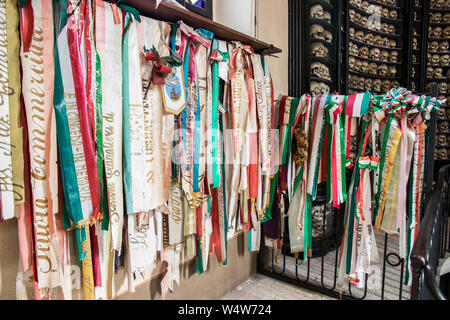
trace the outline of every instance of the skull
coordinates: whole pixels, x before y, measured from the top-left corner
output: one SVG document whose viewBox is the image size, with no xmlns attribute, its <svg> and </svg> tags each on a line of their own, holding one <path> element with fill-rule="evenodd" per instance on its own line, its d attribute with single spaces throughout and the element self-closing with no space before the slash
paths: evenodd
<svg viewBox="0 0 450 320">
<path fill-rule="evenodd" d="M 360 8 L 362 4 L 362 0 L 354 0 L 354 5 L 359 8 Z"/>
<path fill-rule="evenodd" d="M 415 0 L 414 3 L 416 7 L 420 6 L 420 1 L 419 0 Z"/>
<path fill-rule="evenodd" d="M 378 75 L 382 76 L 386 76 L 387 74 L 388 68 L 386 64 L 381 64 L 383 65 L 378 66 Z"/>
<path fill-rule="evenodd" d="M 441 52 L 445 52 L 449 50 L 449 43 L 446 41 L 442 41 L 439 45 L 439 49 Z"/>
<path fill-rule="evenodd" d="M 369 63 L 367 61 L 363 61 L 361 67 L 361 72 L 365 73 L 369 73 L 368 72 Z"/>
<path fill-rule="evenodd" d="M 445 109 L 441 108 L 442 109 L 438 109 L 437 112 L 437 118 L 440 120 L 444 120 L 445 118 Z"/>
<path fill-rule="evenodd" d="M 325 29 L 322 26 L 315 24 L 311 26 L 310 35 L 311 38 L 320 39 L 325 39 L 324 34 Z"/>
<path fill-rule="evenodd" d="M 441 23 L 442 19 L 442 14 L 440 13 L 431 13 L 430 16 L 430 22 L 433 23 Z"/>
<path fill-rule="evenodd" d="M 352 9 L 350 9 L 349 12 L 350 20 L 354 22 L 358 22 L 355 20 L 356 11 Z"/>
<path fill-rule="evenodd" d="M 355 36 L 355 29 L 352 27 L 350 27 L 349 30 L 349 34 L 351 38 L 354 38 Z"/>
<path fill-rule="evenodd" d="M 396 29 L 394 25 L 388 25 L 388 33 L 391 34 L 395 34 L 395 31 Z"/>
<path fill-rule="evenodd" d="M 395 77 L 397 73 L 397 70 L 395 66 L 390 66 L 388 69 L 388 76 L 393 77 Z"/>
<path fill-rule="evenodd" d="M 376 35 L 374 38 L 374 43 L 379 46 L 382 46 L 382 37 L 380 35 Z"/>
<path fill-rule="evenodd" d="M 413 40 L 413 49 L 416 50 L 417 48 L 418 42 L 417 38 L 414 37 Z"/>
<path fill-rule="evenodd" d="M 438 124 L 438 128 L 440 133 L 447 133 L 449 126 L 449 125 L 448 121 L 443 121 Z"/>
<path fill-rule="evenodd" d="M 364 85 L 365 89 L 369 91 L 373 89 L 372 88 L 373 80 L 369 78 L 367 79 L 365 79 L 365 81 Z"/>
<path fill-rule="evenodd" d="M 397 19 L 398 15 L 398 12 L 395 10 L 391 10 L 389 13 L 389 17 L 392 19 Z"/>
<path fill-rule="evenodd" d="M 310 90 L 313 96 L 319 96 L 321 95 L 319 83 L 317 82 L 311 82 L 310 86 Z"/>
<path fill-rule="evenodd" d="M 443 77 L 443 69 L 439 67 L 440 68 L 435 68 L 433 74 L 434 78 L 437 79 L 442 79 Z"/>
<path fill-rule="evenodd" d="M 426 75 L 428 79 L 429 77 L 429 79 L 433 78 L 434 70 L 432 67 L 427 67 L 426 70 Z"/>
<path fill-rule="evenodd" d="M 428 45 L 428 50 L 431 51 L 435 52 L 438 51 L 439 43 L 436 41 L 431 41 L 433 42 L 429 42 Z"/>
<path fill-rule="evenodd" d="M 360 72 L 361 72 L 362 68 L 362 61 L 360 60 L 356 60 L 356 62 L 355 66 L 357 71 Z"/>
<path fill-rule="evenodd" d="M 437 136 L 437 144 L 440 146 L 445 146 L 447 143 L 447 137 L 445 135 L 441 134 Z"/>
<path fill-rule="evenodd" d="M 318 57 L 327 57 L 328 55 L 328 49 L 321 43 L 313 43 L 311 46 L 312 55 Z"/>
<path fill-rule="evenodd" d="M 369 2 L 367 1 L 362 1 L 361 6 L 360 8 L 365 11 L 367 10 L 369 6 Z"/>
<path fill-rule="evenodd" d="M 361 14 L 359 13 L 355 13 L 355 18 L 354 16 L 355 21 L 354 22 L 358 24 L 360 24 L 361 16 Z"/>
<path fill-rule="evenodd" d="M 384 79 L 386 80 L 382 80 L 382 91 L 388 92 L 391 88 L 391 84 L 390 80 Z"/>
<path fill-rule="evenodd" d="M 439 55 L 433 55 L 431 61 L 433 65 L 438 65 L 440 61 L 440 59 Z"/>
<path fill-rule="evenodd" d="M 443 148 L 440 148 L 438 152 L 438 156 L 440 160 L 446 160 L 448 158 L 448 154 L 447 149 Z"/>
<path fill-rule="evenodd" d="M 443 23 L 450 23 L 450 13 L 445 13 L 443 16 L 443 20 L 442 18 Z"/>
<path fill-rule="evenodd" d="M 416 89 L 416 85 L 414 81 L 412 81 L 412 86 L 411 84 L 412 91 L 415 91 Z"/>
<path fill-rule="evenodd" d="M 378 67 L 376 63 L 370 63 L 369 66 L 369 74 L 376 75 L 377 75 L 377 69 Z"/>
<path fill-rule="evenodd" d="M 388 8 L 384 8 L 383 7 L 382 12 L 383 17 L 387 17 L 385 18 L 389 17 L 389 10 Z"/>
<path fill-rule="evenodd" d="M 349 45 L 350 49 L 350 53 L 355 55 L 356 56 L 358 55 L 359 49 L 357 45 L 352 42 L 350 42 Z"/>
<path fill-rule="evenodd" d="M 440 9 L 442 9 L 444 7 L 445 1 L 443 0 L 436 0 L 435 4 L 435 8 Z"/>
<path fill-rule="evenodd" d="M 385 50 L 383 50 L 382 52 L 381 50 L 380 59 L 381 61 L 386 62 L 388 61 L 389 56 L 389 52 Z"/>
<path fill-rule="evenodd" d="M 385 37 L 383 37 L 382 40 L 382 44 L 384 47 L 388 47 L 389 45 L 389 39 Z"/>
<path fill-rule="evenodd" d="M 359 41 L 363 42 L 364 40 L 364 32 L 362 31 L 357 31 L 355 34 L 356 39 Z"/>
<path fill-rule="evenodd" d="M 377 60 L 381 59 L 380 58 L 380 49 L 378 48 L 372 48 L 370 51 L 370 59 Z"/>
<path fill-rule="evenodd" d="M 352 56 L 350 56 L 349 59 L 349 65 L 350 69 L 351 69 L 355 70 L 356 58 Z"/>
<path fill-rule="evenodd" d="M 412 76 L 414 79 L 416 72 L 416 68 L 413 67 L 412 70 Z"/>
<path fill-rule="evenodd" d="M 448 84 L 446 82 L 442 82 L 441 84 L 440 82 L 439 89 L 439 93 L 443 94 L 447 94 L 448 88 Z"/>
<path fill-rule="evenodd" d="M 325 29 L 324 34 L 325 40 L 328 42 L 332 42 L 333 38 L 332 33 L 330 31 L 326 30 Z"/>
<path fill-rule="evenodd" d="M 315 62 L 311 64 L 311 74 L 314 76 L 324 79 L 331 80 L 330 75 L 328 67 L 323 64 L 318 62 Z"/>
<path fill-rule="evenodd" d="M 391 51 L 390 54 L 390 61 L 393 62 L 398 62 L 398 52 L 396 51 Z"/>
<path fill-rule="evenodd" d="M 368 33 L 366 34 L 364 39 L 366 44 L 373 44 L 374 37 L 372 33 Z"/>
<path fill-rule="evenodd" d="M 321 19 L 324 17 L 324 12 L 323 7 L 319 4 L 312 6 L 310 10 L 310 14 L 312 18 L 316 18 Z"/>
<path fill-rule="evenodd" d="M 369 50 L 368 47 L 364 46 L 359 49 L 359 57 L 367 59 L 369 54 Z"/>
<path fill-rule="evenodd" d="M 414 11 L 413 16 L 413 20 L 416 21 L 417 19 L 417 13 L 418 12 Z"/>
<path fill-rule="evenodd" d="M 450 55 L 446 54 L 440 57 L 440 61 L 441 65 L 445 66 L 449 66 L 450 64 Z"/>
<path fill-rule="evenodd" d="M 319 86 L 320 86 L 320 90 L 321 94 L 325 94 L 330 92 L 330 88 L 327 84 L 323 83 L 320 83 Z"/>
<path fill-rule="evenodd" d="M 330 12 L 326 11 L 324 11 L 324 14 L 323 19 L 328 22 L 331 23 L 332 20 Z"/>
<path fill-rule="evenodd" d="M 412 63 L 417 63 L 417 59 L 416 55 L 412 55 Z"/>
<path fill-rule="evenodd" d="M 313 96 L 320 96 L 321 94 L 320 90 L 320 86 L 318 82 L 311 82 L 310 86 L 310 90 Z"/>
<path fill-rule="evenodd" d="M 395 40 L 389 40 L 388 44 L 389 42 L 389 47 L 392 48 L 396 48 L 397 44 Z"/>
<path fill-rule="evenodd" d="M 436 27 L 434 28 L 433 28 L 429 34 L 430 37 L 433 38 L 440 38 L 442 33 L 442 28 L 440 27 Z"/>
<path fill-rule="evenodd" d="M 446 27 L 445 27 L 442 32 L 442 34 L 443 38 L 448 39 L 450 38 L 450 26 Z"/>
<path fill-rule="evenodd" d="M 358 77 L 358 84 L 357 88 L 363 90 L 364 88 L 365 78 L 363 77 Z"/>
<path fill-rule="evenodd" d="M 352 75 L 351 78 L 350 82 L 352 87 L 355 88 L 359 87 L 358 86 L 358 77 L 356 75 Z"/>
<path fill-rule="evenodd" d="M 364 27 L 368 27 L 367 20 L 368 22 L 368 18 L 365 16 L 361 16 L 360 20 L 358 21 L 360 21 L 360 25 Z"/>
<path fill-rule="evenodd" d="M 371 90 L 379 91 L 377 92 L 381 91 L 381 79 L 375 79 L 373 82 L 373 89 Z"/>
<path fill-rule="evenodd" d="M 386 23 L 382 23 L 381 28 L 382 32 L 387 33 L 389 32 L 389 25 Z"/>
</svg>

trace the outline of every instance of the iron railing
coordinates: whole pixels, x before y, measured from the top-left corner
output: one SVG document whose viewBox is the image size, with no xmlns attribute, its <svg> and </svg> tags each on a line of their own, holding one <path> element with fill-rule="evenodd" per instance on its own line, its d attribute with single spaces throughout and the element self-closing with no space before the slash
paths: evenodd
<svg viewBox="0 0 450 320">
<path fill-rule="evenodd" d="M 431 197 L 428 203 L 419 233 L 411 254 L 411 260 L 413 268 L 413 283 L 412 287 L 411 298 L 415 300 L 447 300 L 446 296 L 442 293 L 438 285 L 436 274 L 440 259 L 446 258 L 446 253 L 450 252 L 449 238 L 449 226 L 448 222 L 449 218 L 450 203 L 450 164 L 440 169 L 436 188 Z"/>
<path fill-rule="evenodd" d="M 376 238 L 380 254 L 380 262 L 366 278 L 365 286 L 361 290 L 350 285 L 342 289 L 337 287 L 339 250 L 342 237 L 342 219 L 333 219 L 334 234 L 316 242 L 319 246 L 315 251 L 323 254 L 316 254 L 304 264 L 301 263 L 303 257 L 290 255 L 288 231 L 286 227 L 282 239 L 282 250 L 278 260 L 273 250 L 262 246 L 258 259 L 258 273 L 320 293 L 337 299 L 376 300 L 431 299 L 445 299 L 444 294 L 440 291 L 435 278 L 439 261 L 449 250 L 449 226 L 448 222 L 450 206 L 450 165 L 440 169 L 438 183 L 427 204 L 420 231 L 411 255 L 413 268 L 411 292 L 409 286 L 404 285 L 407 265 L 406 261 L 400 257 L 398 244 L 399 240 L 398 236 L 379 233 Z M 323 235 L 325 233 L 326 225 L 330 220 L 322 218 Z M 343 212 L 336 212 L 337 217 L 343 216 Z"/>
</svg>

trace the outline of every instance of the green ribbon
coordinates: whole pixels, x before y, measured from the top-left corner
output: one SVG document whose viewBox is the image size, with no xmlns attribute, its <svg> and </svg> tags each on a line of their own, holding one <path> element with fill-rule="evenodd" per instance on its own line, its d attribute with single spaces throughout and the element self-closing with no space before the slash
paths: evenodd
<svg viewBox="0 0 450 320">
<path fill-rule="evenodd" d="M 125 4 L 124 3 L 125 0 L 120 0 L 116 2 L 116 4 L 117 6 L 123 9 L 128 13 L 132 15 L 140 24 L 141 21 L 139 11 L 135 8 L 132 7 Z"/>
<path fill-rule="evenodd" d="M 214 189 L 220 187 L 220 176 L 218 160 L 217 158 L 219 153 L 218 150 L 219 134 L 218 130 L 219 124 L 219 96 L 220 92 L 219 83 L 220 82 L 219 75 L 219 61 L 216 59 L 212 59 L 212 142 L 212 160 L 213 182 L 212 188 Z M 219 45 L 218 41 L 214 39 L 212 45 L 212 53 L 220 54 L 224 62 L 226 62 L 228 57 L 228 53 L 224 53 L 218 50 Z"/>
<path fill-rule="evenodd" d="M 83 220 L 83 216 L 80 199 L 79 191 L 70 135 L 64 92 L 59 56 L 58 46 L 56 44 L 55 49 L 54 68 L 55 68 L 54 89 L 54 105 L 57 130 L 57 137 L 61 177 L 63 188 L 64 208 L 62 213 L 63 227 L 66 229 L 72 228 L 72 224 L 78 224 L 79 221 Z M 83 260 L 86 254 L 82 248 L 82 244 L 86 239 L 85 228 L 76 228 L 76 240 L 77 244 L 79 261 Z"/>
</svg>

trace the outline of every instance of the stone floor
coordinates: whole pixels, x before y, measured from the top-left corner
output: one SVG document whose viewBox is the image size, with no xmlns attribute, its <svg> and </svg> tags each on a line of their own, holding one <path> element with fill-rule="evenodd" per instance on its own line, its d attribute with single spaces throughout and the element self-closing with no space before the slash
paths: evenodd
<svg viewBox="0 0 450 320">
<path fill-rule="evenodd" d="M 332 298 L 286 283 L 268 277 L 260 274 L 255 274 L 249 279 L 240 284 L 222 297 L 221 300 L 332 300 Z"/>
</svg>

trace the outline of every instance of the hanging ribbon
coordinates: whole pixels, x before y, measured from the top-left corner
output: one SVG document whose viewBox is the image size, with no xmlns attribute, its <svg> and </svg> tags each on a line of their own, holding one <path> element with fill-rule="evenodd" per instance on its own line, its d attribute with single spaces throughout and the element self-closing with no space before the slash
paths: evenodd
<svg viewBox="0 0 450 320">
<path fill-rule="evenodd" d="M 343 96 L 333 96 L 325 109 L 326 121 L 328 124 L 328 156 L 327 173 L 328 177 L 327 190 L 327 201 L 333 204 L 334 208 L 339 208 L 340 204 L 344 203 L 347 199 L 346 190 L 346 176 L 345 171 L 346 165 L 344 133 L 342 118 L 341 114 L 343 110 Z"/>
</svg>

